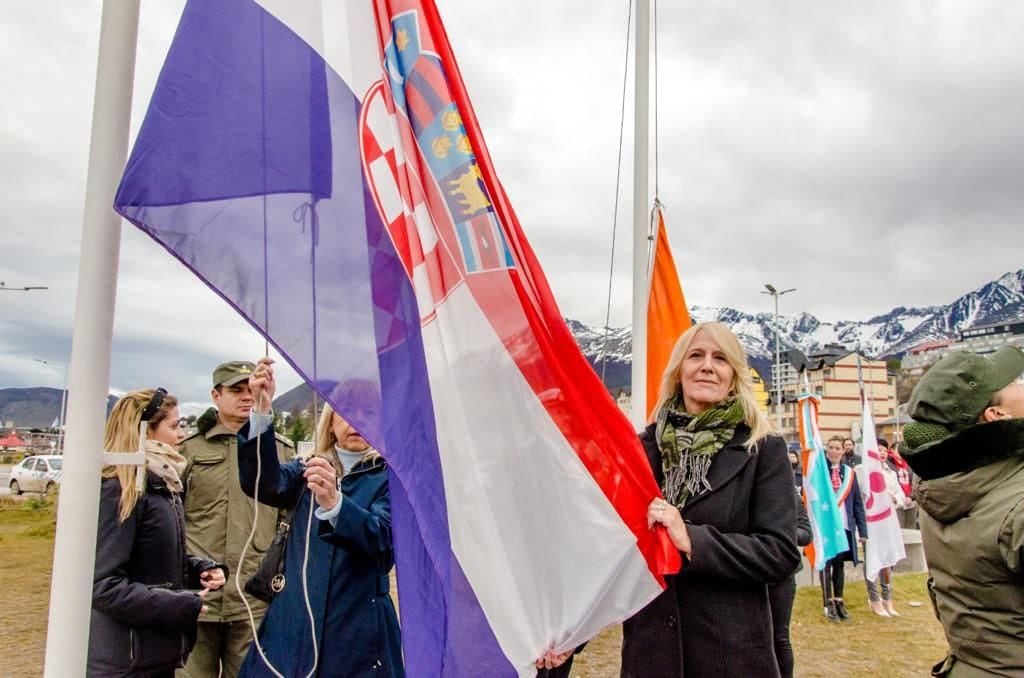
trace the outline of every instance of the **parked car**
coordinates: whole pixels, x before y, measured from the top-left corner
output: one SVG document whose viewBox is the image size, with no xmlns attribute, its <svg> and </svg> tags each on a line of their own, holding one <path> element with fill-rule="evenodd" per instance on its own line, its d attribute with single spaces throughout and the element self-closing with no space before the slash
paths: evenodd
<svg viewBox="0 0 1024 678">
<path fill-rule="evenodd" d="M 27 491 L 45 494 L 51 491 L 60 481 L 63 457 L 56 455 L 40 455 L 27 458 L 11 469 L 9 485 L 11 493 L 19 495 Z"/>
</svg>

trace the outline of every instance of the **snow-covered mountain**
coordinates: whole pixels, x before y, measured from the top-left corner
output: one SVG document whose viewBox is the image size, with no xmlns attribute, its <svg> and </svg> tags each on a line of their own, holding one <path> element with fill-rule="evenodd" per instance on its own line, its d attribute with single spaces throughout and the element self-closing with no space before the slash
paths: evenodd
<svg viewBox="0 0 1024 678">
<path fill-rule="evenodd" d="M 961 331 L 975 326 L 1015 319 L 1024 319 L 1024 269 L 1006 274 L 947 305 L 918 308 L 897 307 L 885 314 L 863 321 L 844 321 L 825 323 L 806 313 L 791 315 L 780 314 L 782 349 L 796 348 L 809 354 L 829 344 L 841 344 L 853 350 L 859 343 L 864 354 L 874 357 L 900 356 L 911 348 L 926 341 L 955 337 Z M 628 385 L 630 380 L 631 332 L 629 328 L 609 329 L 604 361 L 600 359 L 604 335 L 603 328 L 593 328 L 571 319 L 566 320 L 583 352 L 601 375 L 603 365 L 605 382 L 612 391 Z M 707 307 L 693 306 L 690 313 L 695 321 L 718 320 L 730 326 L 740 338 L 753 365 L 763 373 L 771 361 L 774 349 L 774 319 L 771 313 L 750 314 L 727 307 Z"/>
</svg>

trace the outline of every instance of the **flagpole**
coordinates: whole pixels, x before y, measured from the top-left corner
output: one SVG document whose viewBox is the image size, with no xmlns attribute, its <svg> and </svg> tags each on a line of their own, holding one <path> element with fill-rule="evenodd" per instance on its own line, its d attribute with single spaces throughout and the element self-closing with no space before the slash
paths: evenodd
<svg viewBox="0 0 1024 678">
<path fill-rule="evenodd" d="M 111 206 L 127 154 L 140 0 L 104 0 L 102 13 L 92 126 L 70 368 L 67 429 L 61 491 L 59 497 L 44 672 L 46 678 L 60 678 L 85 675 L 87 658 L 103 445 L 120 240 L 120 220 Z"/>
<path fill-rule="evenodd" d="M 636 429 L 641 430 L 646 424 L 647 307 L 649 288 L 648 263 L 648 181 L 649 56 L 650 0 L 638 0 L 636 4 L 635 47 L 634 157 L 633 210 L 633 279 L 631 394 L 631 418 Z"/>
</svg>

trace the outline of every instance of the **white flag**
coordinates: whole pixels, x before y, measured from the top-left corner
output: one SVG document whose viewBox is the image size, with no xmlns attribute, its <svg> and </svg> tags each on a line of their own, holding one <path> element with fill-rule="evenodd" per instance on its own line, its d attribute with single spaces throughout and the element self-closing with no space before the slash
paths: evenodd
<svg viewBox="0 0 1024 678">
<path fill-rule="evenodd" d="M 894 565 L 900 560 L 906 557 L 901 530 L 891 496 L 887 490 L 869 401 L 865 400 L 862 413 L 862 443 L 864 454 L 858 479 L 864 500 L 868 537 L 865 549 L 865 579 L 876 582 L 880 569 Z"/>
</svg>

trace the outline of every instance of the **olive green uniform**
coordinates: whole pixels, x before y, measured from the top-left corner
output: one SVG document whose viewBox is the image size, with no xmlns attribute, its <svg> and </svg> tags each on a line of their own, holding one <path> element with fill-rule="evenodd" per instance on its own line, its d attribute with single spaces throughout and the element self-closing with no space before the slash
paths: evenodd
<svg viewBox="0 0 1024 678">
<path fill-rule="evenodd" d="M 199 432 L 184 441 L 180 449 L 188 464 L 183 479 L 185 490 L 186 539 L 189 553 L 227 564 L 230 569 L 227 583 L 222 590 L 210 592 L 204 600 L 208 610 L 199 617 L 198 639 L 186 666 L 178 675 L 190 678 L 236 677 L 253 637 L 253 632 L 237 581 L 242 587 L 255 572 L 276 531 L 279 510 L 265 505 L 258 506 L 256 531 L 242 564 L 238 563 L 253 526 L 254 501 L 242 491 L 239 480 L 237 452 L 237 435 L 218 421 L 212 422 L 217 412 L 211 408 L 200 420 Z M 257 626 L 266 611 L 266 603 L 246 595 Z M 291 441 L 277 435 L 279 459 L 283 462 L 291 458 L 293 451 Z"/>
</svg>

